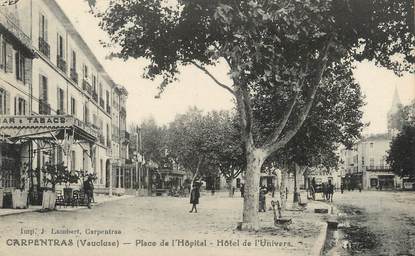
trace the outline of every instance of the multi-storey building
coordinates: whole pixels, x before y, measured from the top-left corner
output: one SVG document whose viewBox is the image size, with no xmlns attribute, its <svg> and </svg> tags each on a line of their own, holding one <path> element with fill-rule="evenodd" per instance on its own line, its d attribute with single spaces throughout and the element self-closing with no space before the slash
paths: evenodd
<svg viewBox="0 0 415 256">
<path fill-rule="evenodd" d="M 128 93 L 125 88 L 115 83 L 107 73 L 58 4 L 53 0 L 29 0 L 5 7 L 1 7 L 0 18 L 0 115 L 7 115 L 7 118 L 17 118 L 17 124 L 12 125 L 2 122 L 0 133 L 3 139 L 0 148 L 6 152 L 9 147 L 20 153 L 14 158 L 19 169 L 40 169 L 47 163 L 62 163 L 71 170 L 82 170 L 89 173 L 95 173 L 97 178 L 95 184 L 97 191 L 112 193 L 112 188 L 119 187 L 124 183 L 120 178 L 124 173 L 111 171 L 113 166 L 123 166 L 128 155 L 128 135 L 126 131 L 126 113 L 125 104 Z M 6 186 L 17 187 L 19 178 L 25 171 L 15 171 Z M 63 119 L 60 124 L 48 124 L 53 121 L 58 117 Z M 32 178 L 30 183 L 36 183 Z"/>
<path fill-rule="evenodd" d="M 395 90 L 391 107 L 387 114 L 388 128 L 388 132 L 386 133 L 367 136 L 363 138 L 350 150 L 342 149 L 340 155 L 342 162 L 341 169 L 343 173 L 343 181 L 347 187 L 355 188 L 361 185 L 363 189 L 385 189 L 398 188 L 402 186 L 402 180 L 394 174 L 386 160 L 392 139 L 400 129 L 400 124 L 399 120 L 396 120 L 396 114 L 401 107 L 401 105 L 397 91 Z"/>
</svg>

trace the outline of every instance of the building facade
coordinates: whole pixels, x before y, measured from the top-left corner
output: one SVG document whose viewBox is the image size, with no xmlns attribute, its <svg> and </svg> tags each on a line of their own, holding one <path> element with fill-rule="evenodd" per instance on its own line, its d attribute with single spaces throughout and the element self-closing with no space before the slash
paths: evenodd
<svg viewBox="0 0 415 256">
<path fill-rule="evenodd" d="M 113 172 L 113 167 L 125 165 L 128 157 L 128 133 L 126 133 L 126 111 L 125 107 L 128 93 L 124 87 L 115 83 L 107 73 L 58 4 L 52 0 L 26 0 L 10 6 L 0 7 L 0 47 L 0 115 L 11 117 L 26 117 L 18 119 L 21 124 L 29 120 L 40 120 L 39 123 L 24 126 L 20 124 L 13 126 L 9 124 L 0 126 L 1 150 L 7 152 L 18 152 L 17 157 L 0 156 L 2 160 L 17 165 L 12 169 L 17 169 L 7 182 L 3 182 L 2 187 L 22 187 L 21 180 L 25 173 L 24 169 L 40 169 L 47 164 L 63 164 L 70 170 L 96 174 L 95 186 L 96 191 L 111 194 L 115 188 L 122 187 L 124 174 L 122 171 Z M 62 118 L 69 125 L 66 127 L 42 123 L 42 120 L 53 120 L 57 117 Z M 30 179 L 31 186 L 38 187 L 41 179 Z M 40 170 L 38 176 L 42 176 Z"/>
<path fill-rule="evenodd" d="M 340 168 L 342 172 L 343 184 L 344 182 L 346 188 L 357 188 L 361 185 L 363 189 L 387 189 L 402 188 L 402 179 L 396 176 L 386 161 L 391 142 L 394 136 L 399 132 L 401 124 L 396 115 L 402 106 L 396 88 L 395 91 L 391 107 L 387 114 L 387 121 L 388 133 L 377 134 L 364 137 L 359 142 L 355 144 L 351 150 L 341 149 L 340 154 L 342 165 Z"/>
</svg>

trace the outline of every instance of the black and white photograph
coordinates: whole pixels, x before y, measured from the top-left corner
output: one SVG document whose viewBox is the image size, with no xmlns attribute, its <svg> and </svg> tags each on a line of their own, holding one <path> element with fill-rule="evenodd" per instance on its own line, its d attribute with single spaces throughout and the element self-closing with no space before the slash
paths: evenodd
<svg viewBox="0 0 415 256">
<path fill-rule="evenodd" d="M 415 0 L 0 0 L 0 256 L 86 255 L 199 256 L 395 256 L 415 256 Z"/>
</svg>

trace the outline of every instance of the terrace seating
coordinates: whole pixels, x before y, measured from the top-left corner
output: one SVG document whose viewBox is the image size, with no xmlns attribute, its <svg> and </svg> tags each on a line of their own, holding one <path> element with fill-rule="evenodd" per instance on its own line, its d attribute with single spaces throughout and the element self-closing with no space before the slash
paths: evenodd
<svg viewBox="0 0 415 256">
<path fill-rule="evenodd" d="M 64 197 L 61 190 L 57 190 L 56 193 L 56 206 L 66 206 L 65 202 Z"/>
</svg>

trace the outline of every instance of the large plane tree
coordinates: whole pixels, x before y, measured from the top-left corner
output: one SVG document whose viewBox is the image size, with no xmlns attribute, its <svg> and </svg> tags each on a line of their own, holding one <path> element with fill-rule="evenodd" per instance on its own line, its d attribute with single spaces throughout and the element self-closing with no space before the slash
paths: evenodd
<svg viewBox="0 0 415 256">
<path fill-rule="evenodd" d="M 261 166 L 268 157 L 283 147 L 294 137 L 305 121 L 313 105 L 319 86 L 323 86 L 322 80 L 343 75 L 337 72 L 342 65 L 355 61 L 368 60 L 399 73 L 413 69 L 414 59 L 412 49 L 414 44 L 413 23 L 413 1 L 365 0 L 331 0 L 321 1 L 307 0 L 303 1 L 291 0 L 179 0 L 175 1 L 147 0 L 136 1 L 121 0 L 111 1 L 108 8 L 101 16 L 101 26 L 109 34 L 112 44 L 117 46 L 113 55 L 123 58 L 145 58 L 149 60 L 145 77 L 152 79 L 162 76 L 161 90 L 178 77 L 180 66 L 194 65 L 235 98 L 236 106 L 240 116 L 241 134 L 246 159 L 245 194 L 243 210 L 243 229 L 258 229 L 258 192 Z M 283 106 L 274 117 L 275 124 L 266 140 L 258 140 L 254 135 L 255 121 L 252 102 L 259 98 L 273 98 L 265 104 Z M 231 84 L 220 81 L 207 67 L 219 62 L 227 62 Z"/>
</svg>

